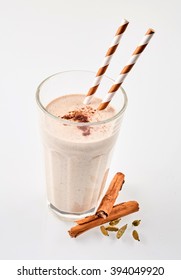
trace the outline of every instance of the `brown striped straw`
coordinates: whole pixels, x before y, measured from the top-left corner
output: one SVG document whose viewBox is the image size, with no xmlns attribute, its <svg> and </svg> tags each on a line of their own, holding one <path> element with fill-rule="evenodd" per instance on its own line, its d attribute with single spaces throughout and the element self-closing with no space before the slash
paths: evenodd
<svg viewBox="0 0 181 280">
<path fill-rule="evenodd" d="M 89 104 L 93 96 L 98 88 L 102 78 L 107 69 L 114 54 L 118 46 L 122 36 L 125 31 L 127 27 L 129 22 L 125 19 L 124 18 L 121 22 L 121 24 L 118 29 L 112 41 L 110 46 L 102 63 L 96 74 L 91 87 L 88 92 L 85 99 L 84 100 L 84 104 Z"/>
<path fill-rule="evenodd" d="M 98 110 L 102 110 L 106 108 L 110 102 L 117 91 L 118 90 L 128 74 L 129 73 L 139 57 L 144 50 L 147 45 L 155 32 L 153 29 L 148 29 L 145 35 L 139 44 L 134 51 L 131 57 L 128 62 L 124 67 L 119 75 L 115 81 L 115 82 L 111 87 L 107 94 L 100 105 L 99 104 Z"/>
</svg>

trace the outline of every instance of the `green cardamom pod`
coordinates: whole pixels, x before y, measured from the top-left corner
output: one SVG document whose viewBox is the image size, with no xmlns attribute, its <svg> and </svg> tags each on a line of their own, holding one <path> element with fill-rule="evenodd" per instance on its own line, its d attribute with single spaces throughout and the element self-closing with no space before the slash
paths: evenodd
<svg viewBox="0 0 181 280">
<path fill-rule="evenodd" d="M 109 225 L 112 226 L 116 225 L 120 222 L 121 218 L 119 219 L 117 219 L 109 222 Z"/>
<path fill-rule="evenodd" d="M 138 226 L 140 224 L 141 220 L 134 220 L 132 223 L 133 226 Z"/>
<path fill-rule="evenodd" d="M 140 241 L 138 233 L 136 230 L 133 230 L 132 235 L 135 240 Z"/>
<path fill-rule="evenodd" d="M 107 229 L 103 226 L 100 226 L 100 229 L 103 235 L 108 236 L 109 236 Z"/>
<path fill-rule="evenodd" d="M 116 234 L 117 239 L 121 238 L 127 228 L 127 224 L 122 227 L 117 231 L 117 236 Z"/>
<path fill-rule="evenodd" d="M 114 232 L 118 231 L 118 228 L 117 227 L 109 226 L 105 228 L 107 229 L 105 230 L 110 231 L 116 231 Z"/>
</svg>

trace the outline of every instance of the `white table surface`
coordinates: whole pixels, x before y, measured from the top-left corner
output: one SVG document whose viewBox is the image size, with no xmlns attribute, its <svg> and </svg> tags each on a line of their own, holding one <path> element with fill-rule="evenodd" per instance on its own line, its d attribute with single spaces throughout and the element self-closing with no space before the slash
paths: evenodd
<svg viewBox="0 0 181 280">
<path fill-rule="evenodd" d="M 16 0 L 1 1 L 0 16 L 1 41 L 0 62 L 0 125 L 1 129 L 0 150 L 0 259 L 181 259 L 181 218 L 181 128 L 180 53 L 181 47 L 180 38 L 180 1 L 111 0 L 107 1 L 35 0 L 30 1 Z M 102 236 L 98 228 L 92 230 L 75 239 L 70 238 L 66 231 L 74 224 L 60 221 L 48 208 L 46 202 L 44 171 L 41 141 L 39 135 L 35 96 L 36 87 L 47 76 L 60 71 L 72 69 L 87 69 L 96 71 L 122 18 L 126 18 L 131 21 L 107 72 L 109 76 L 115 78 L 146 31 L 150 26 L 157 31 L 154 37 L 123 85 L 130 99 L 115 150 L 108 182 L 115 172 L 122 171 L 126 176 L 126 181 L 118 201 L 137 200 L 140 204 L 140 211 L 123 219 L 122 223 L 131 223 L 133 219 L 142 219 L 139 229 L 141 242 L 134 241 L 131 236 L 131 225 L 123 238 L 117 241 L 112 234 L 109 238 Z"/>
</svg>

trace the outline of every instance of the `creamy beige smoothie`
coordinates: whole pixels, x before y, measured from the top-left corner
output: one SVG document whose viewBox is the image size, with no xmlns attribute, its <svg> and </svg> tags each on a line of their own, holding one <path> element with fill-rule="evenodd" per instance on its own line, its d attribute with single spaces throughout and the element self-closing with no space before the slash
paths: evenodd
<svg viewBox="0 0 181 280">
<path fill-rule="evenodd" d="M 103 76 L 100 86 L 91 100 L 90 105 L 84 105 L 84 100 L 90 86 L 94 78 L 96 73 L 90 71 L 78 70 L 59 72 L 47 78 L 37 87 L 36 98 L 39 109 L 40 125 L 45 154 L 47 197 L 50 208 L 63 219 L 75 220 L 93 213 L 99 205 L 99 203 L 107 188 L 108 184 L 105 185 L 109 169 L 113 149 L 119 132 L 122 119 L 127 103 L 127 98 L 124 90 L 120 88 L 114 98 L 106 109 L 102 110 L 97 109 L 113 82 L 109 77 Z"/>
<path fill-rule="evenodd" d="M 77 214 L 81 214 L 91 210 L 94 210 L 103 191 L 106 177 L 108 172 L 111 154 L 114 146 L 117 134 L 112 123 L 102 123 L 99 125 L 91 125 L 91 123 L 95 123 L 109 119 L 114 116 L 116 112 L 113 107 L 109 106 L 104 111 L 98 111 L 97 108 L 100 103 L 100 99 L 94 97 L 90 105 L 84 105 L 83 102 L 85 95 L 77 94 L 72 94 L 57 98 L 47 105 L 46 110 L 53 115 L 59 118 L 60 123 L 52 119 L 48 119 L 43 129 L 46 159 L 48 200 L 51 206 L 62 213 Z M 69 125 L 73 123 L 75 125 Z"/>
</svg>

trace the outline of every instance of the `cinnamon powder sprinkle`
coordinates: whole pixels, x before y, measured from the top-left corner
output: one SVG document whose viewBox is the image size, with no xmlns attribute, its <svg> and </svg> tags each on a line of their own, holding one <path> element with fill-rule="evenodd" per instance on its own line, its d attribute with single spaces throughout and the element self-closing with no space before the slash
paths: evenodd
<svg viewBox="0 0 181 280">
<path fill-rule="evenodd" d="M 83 136 L 87 136 L 90 135 L 90 127 L 86 126 L 77 126 L 77 128 L 83 131 L 82 134 Z"/>
<path fill-rule="evenodd" d="M 90 122 L 90 120 L 92 116 L 96 111 L 96 110 L 89 106 L 85 107 L 87 108 L 81 108 L 78 110 L 67 112 L 69 113 L 61 117 L 62 119 L 71 120 L 77 122 L 85 123 Z M 90 127 L 85 125 L 86 126 L 77 126 L 78 129 L 82 130 L 82 134 L 83 136 L 87 136 L 90 135 Z"/>
<path fill-rule="evenodd" d="M 81 112 L 76 111 L 72 111 L 62 117 L 61 118 L 63 119 L 76 121 L 81 122 L 89 122 L 88 120 L 88 116 L 85 115 Z"/>
</svg>

